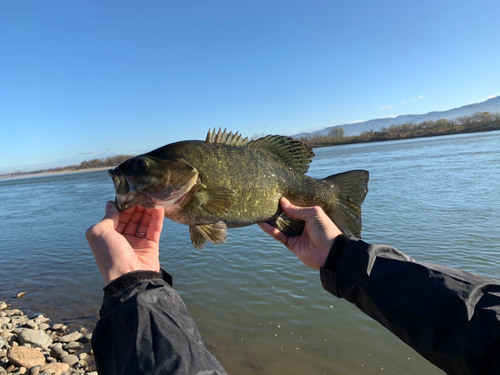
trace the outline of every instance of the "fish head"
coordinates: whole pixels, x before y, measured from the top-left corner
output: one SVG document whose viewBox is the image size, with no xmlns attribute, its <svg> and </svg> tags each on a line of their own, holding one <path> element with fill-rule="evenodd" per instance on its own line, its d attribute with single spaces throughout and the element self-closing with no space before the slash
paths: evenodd
<svg viewBox="0 0 500 375">
<path fill-rule="evenodd" d="M 116 192 L 116 197 L 115 201 L 120 212 L 135 205 L 139 205 L 145 208 L 166 207 L 176 202 L 187 194 L 196 183 L 198 175 L 198 171 L 185 162 L 176 160 L 167 160 L 151 157 L 145 154 L 127 160 L 115 168 L 108 171 L 113 181 Z"/>
</svg>

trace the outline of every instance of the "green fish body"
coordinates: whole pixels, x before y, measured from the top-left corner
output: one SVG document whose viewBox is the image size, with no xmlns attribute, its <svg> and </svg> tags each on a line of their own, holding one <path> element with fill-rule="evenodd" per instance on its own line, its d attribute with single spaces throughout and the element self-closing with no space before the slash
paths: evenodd
<svg viewBox="0 0 500 375">
<path fill-rule="evenodd" d="M 261 222 L 268 222 L 290 236 L 301 235 L 304 223 L 287 217 L 279 207 L 279 199 L 284 196 L 297 206 L 320 206 L 343 232 L 360 238 L 361 228 L 361 205 L 367 193 L 368 172 L 359 170 L 346 172 L 322 179 L 315 179 L 305 175 L 314 153 L 307 145 L 290 137 L 273 135 L 250 141 L 237 134 L 218 131 L 209 132 L 205 141 L 185 141 L 173 143 L 128 160 L 109 172 L 115 182 L 117 207 L 122 210 L 138 204 L 146 208 L 164 207 L 165 217 L 190 226 L 191 240 L 196 249 L 201 249 L 208 240 L 215 244 L 226 243 L 227 228 L 243 227 Z"/>
</svg>

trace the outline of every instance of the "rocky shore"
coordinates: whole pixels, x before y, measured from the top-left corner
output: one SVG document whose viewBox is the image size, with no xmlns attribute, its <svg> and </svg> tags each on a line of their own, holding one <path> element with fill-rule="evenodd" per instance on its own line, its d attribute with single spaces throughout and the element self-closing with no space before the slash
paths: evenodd
<svg viewBox="0 0 500 375">
<path fill-rule="evenodd" d="M 71 375 L 75 374 L 98 375 L 94 364 L 90 341 L 92 334 L 82 327 L 79 331 L 71 331 L 63 324 L 54 323 L 48 318 L 41 314 L 34 316 L 28 316 L 18 309 L 13 308 L 4 302 L 0 301 L 0 375 L 12 374 L 41 375 Z"/>
</svg>

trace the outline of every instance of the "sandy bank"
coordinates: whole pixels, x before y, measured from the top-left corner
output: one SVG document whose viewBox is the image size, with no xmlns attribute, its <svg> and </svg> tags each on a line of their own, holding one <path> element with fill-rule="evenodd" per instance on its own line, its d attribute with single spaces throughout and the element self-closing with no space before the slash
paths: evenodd
<svg viewBox="0 0 500 375">
<path fill-rule="evenodd" d="M 61 175 L 77 173 L 81 173 L 97 171 L 108 170 L 115 167 L 100 167 L 98 168 L 88 168 L 84 169 L 72 170 L 72 169 L 54 172 L 49 172 L 31 173 L 16 175 L 10 175 L 8 174 L 4 175 L 0 175 L 0 180 L 24 179 L 25 178 L 41 177 Z"/>
</svg>

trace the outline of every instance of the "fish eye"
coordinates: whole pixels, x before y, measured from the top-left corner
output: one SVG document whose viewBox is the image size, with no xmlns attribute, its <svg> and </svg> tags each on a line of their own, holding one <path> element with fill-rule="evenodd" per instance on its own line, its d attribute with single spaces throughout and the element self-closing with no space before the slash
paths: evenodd
<svg viewBox="0 0 500 375">
<path fill-rule="evenodd" d="M 134 169 L 138 171 L 145 171 L 148 167 L 148 162 L 144 159 L 140 158 L 142 159 L 139 159 L 135 160 L 134 165 Z"/>
</svg>

